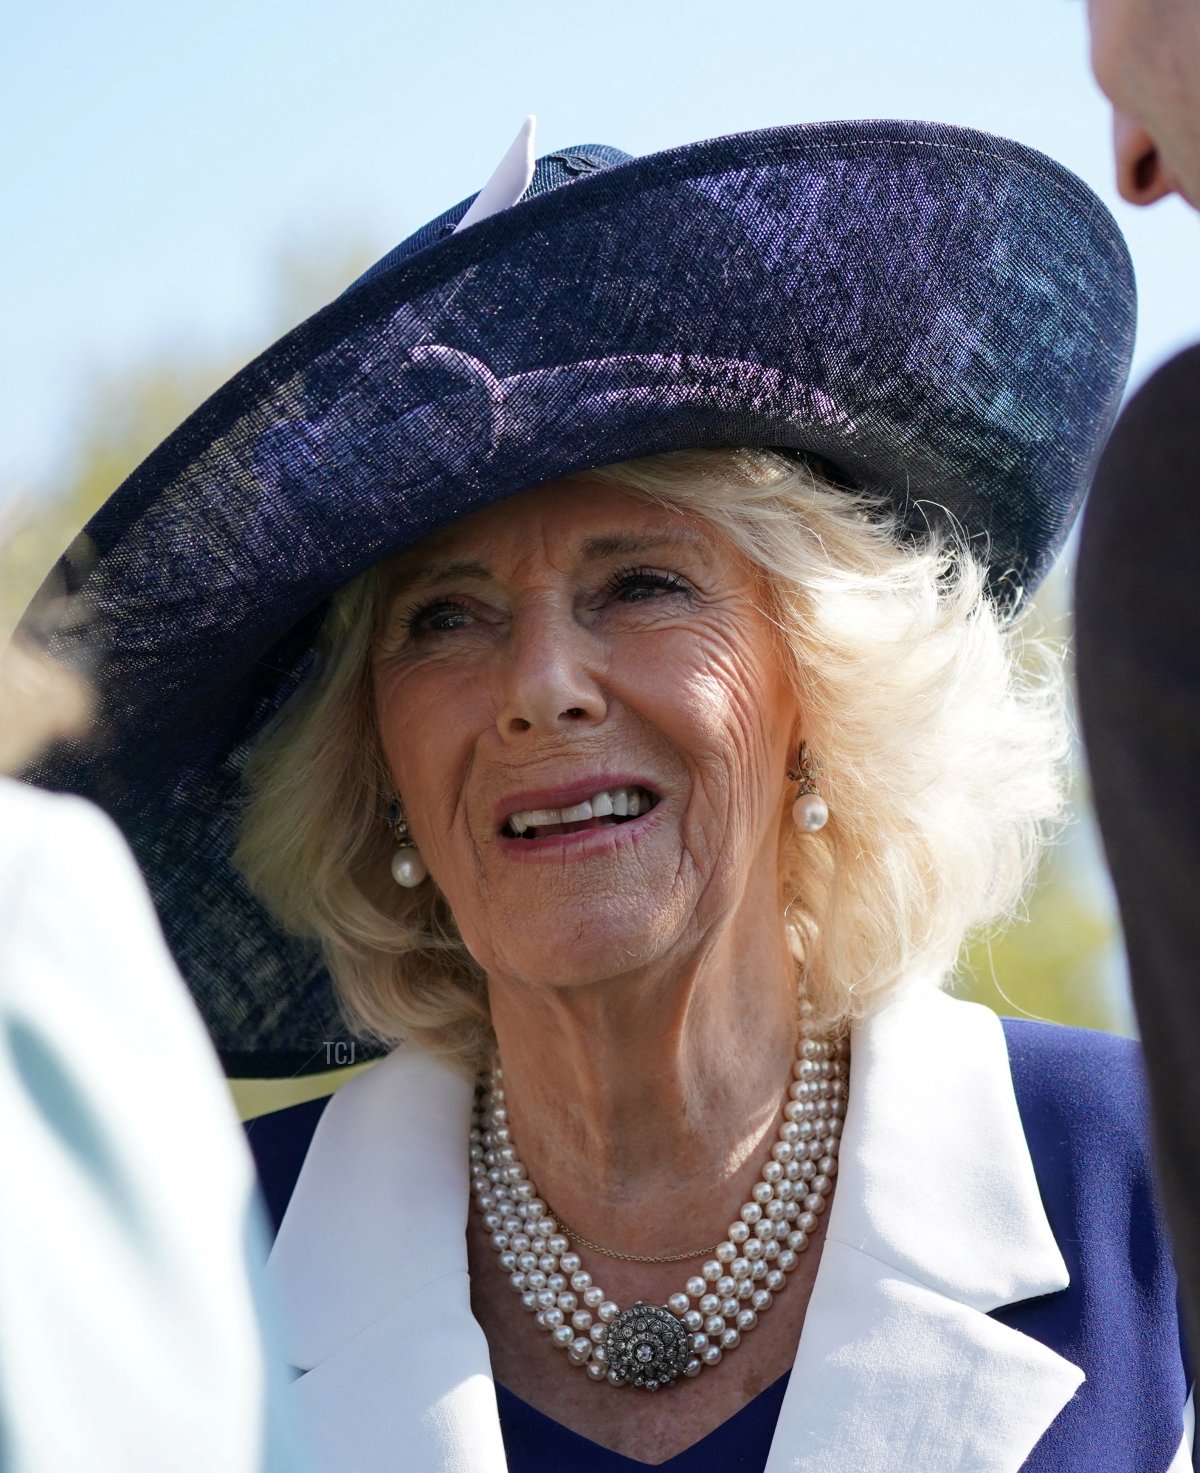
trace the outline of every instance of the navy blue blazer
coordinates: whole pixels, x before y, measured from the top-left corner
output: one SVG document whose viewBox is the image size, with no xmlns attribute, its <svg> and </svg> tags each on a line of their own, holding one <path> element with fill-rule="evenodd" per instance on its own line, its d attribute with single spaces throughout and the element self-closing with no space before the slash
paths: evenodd
<svg viewBox="0 0 1200 1473">
<path fill-rule="evenodd" d="M 1017 1103 L 1047 1216 L 1071 1277 L 1068 1289 L 994 1310 L 992 1317 L 1045 1345 L 1082 1368 L 1087 1379 L 1047 1429 L 1023 1466 L 1027 1473 L 1156 1473 L 1176 1466 L 1191 1378 L 1177 1307 L 1177 1280 L 1153 1176 L 1147 1140 L 1147 1111 L 1138 1045 L 1103 1033 L 1004 1019 L 1003 1027 Z M 249 1121 L 246 1128 L 273 1226 L 281 1222 L 314 1131 L 328 1101 L 322 1098 Z"/>
</svg>

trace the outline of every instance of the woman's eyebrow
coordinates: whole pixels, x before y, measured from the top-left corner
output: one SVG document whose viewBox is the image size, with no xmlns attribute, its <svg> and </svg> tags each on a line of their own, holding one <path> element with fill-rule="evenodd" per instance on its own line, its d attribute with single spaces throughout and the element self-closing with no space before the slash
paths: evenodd
<svg viewBox="0 0 1200 1473">
<path fill-rule="evenodd" d="M 588 538 L 580 545 L 580 557 L 582 562 L 593 562 L 621 556 L 638 556 L 663 549 L 683 546 L 702 551 L 706 550 L 706 540 L 691 528 L 681 527 L 657 533 L 614 533 Z M 485 582 L 495 577 L 493 569 L 477 559 L 462 559 L 443 561 L 435 558 L 423 566 L 409 570 L 402 567 L 396 569 L 392 586 L 394 591 L 414 592 L 442 582 L 463 580 Z"/>
<path fill-rule="evenodd" d="M 684 546 L 703 551 L 707 546 L 705 539 L 691 528 L 682 527 L 657 533 L 636 534 L 620 533 L 589 538 L 584 541 L 581 547 L 581 556 L 584 561 L 594 561 L 616 556 L 635 556 L 648 552 L 674 547 Z"/>
<path fill-rule="evenodd" d="M 394 586 L 408 590 L 417 590 L 445 580 L 457 580 L 486 581 L 493 576 L 492 570 L 484 563 L 471 559 L 462 559 L 446 562 L 435 560 L 411 571 L 398 571 Z"/>
</svg>

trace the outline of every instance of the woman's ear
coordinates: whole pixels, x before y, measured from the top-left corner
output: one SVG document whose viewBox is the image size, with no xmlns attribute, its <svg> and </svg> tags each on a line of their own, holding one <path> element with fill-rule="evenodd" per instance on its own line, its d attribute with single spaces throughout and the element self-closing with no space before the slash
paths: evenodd
<svg viewBox="0 0 1200 1473">
<path fill-rule="evenodd" d="M 805 727 L 801 717 L 798 712 L 796 718 L 791 728 L 787 750 L 785 771 L 788 776 L 798 771 L 799 755 L 807 740 Z"/>
</svg>

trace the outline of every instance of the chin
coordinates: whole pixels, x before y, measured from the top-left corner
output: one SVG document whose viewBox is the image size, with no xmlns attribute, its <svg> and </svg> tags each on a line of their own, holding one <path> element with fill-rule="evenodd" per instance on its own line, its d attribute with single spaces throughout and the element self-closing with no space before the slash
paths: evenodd
<svg viewBox="0 0 1200 1473">
<path fill-rule="evenodd" d="M 595 917 L 570 922 L 564 917 L 555 922 L 527 926 L 522 934 L 505 938 L 492 931 L 484 956 L 474 952 L 489 976 L 509 977 L 526 985 L 573 990 L 610 981 L 654 964 L 671 949 L 671 943 L 678 938 L 678 926 L 666 922 L 648 926 L 630 916 L 618 921 L 610 914 L 602 920 Z"/>
</svg>

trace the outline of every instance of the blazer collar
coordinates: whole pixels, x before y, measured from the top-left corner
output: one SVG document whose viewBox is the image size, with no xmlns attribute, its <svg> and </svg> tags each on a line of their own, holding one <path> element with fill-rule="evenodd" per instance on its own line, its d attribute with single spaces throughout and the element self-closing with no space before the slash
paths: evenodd
<svg viewBox="0 0 1200 1473">
<path fill-rule="evenodd" d="M 767 1472 L 869 1473 L 909 1466 L 936 1473 L 970 1467 L 984 1473 L 1013 1473 L 1084 1379 L 1080 1369 L 1037 1342 L 988 1318 L 987 1310 L 1067 1287 L 1069 1277 L 1042 1207 L 1016 1104 L 1002 1029 L 990 1011 L 916 984 L 853 1032 L 849 1104 L 826 1243 Z M 292 1390 L 320 1472 L 353 1466 L 361 1473 L 390 1471 L 402 1449 L 407 1466 L 470 1473 L 500 1473 L 505 1464 L 485 1339 L 470 1310 L 465 1234 L 468 1209 L 466 1150 L 472 1092 L 470 1082 L 436 1059 L 402 1047 L 340 1089 L 321 1117 L 268 1263 L 297 1380 Z"/>
<path fill-rule="evenodd" d="M 506 1468 L 486 1340 L 470 1309 L 466 1238 L 469 1191 L 467 1150 L 473 1090 L 468 1080 L 428 1054 L 402 1047 L 340 1088 L 322 1113 L 267 1263 L 267 1279 L 274 1282 L 286 1354 L 300 1376 L 291 1389 L 316 1473 L 390 1473 L 399 1466 L 458 1473 L 501 1473 Z"/>
<path fill-rule="evenodd" d="M 1042 1344 L 987 1317 L 987 1310 L 1066 1288 L 1070 1278 L 1044 1212 L 1014 1093 L 1000 1019 L 985 1008 L 950 998 L 930 986 L 913 986 L 852 1035 L 850 1091 L 830 1223 L 796 1361 L 777 1427 L 767 1473 L 864 1473 L 910 1467 L 929 1473 L 1009 1473 L 1020 1468 L 1041 1435 L 1085 1379 L 1081 1370 Z"/>
</svg>

